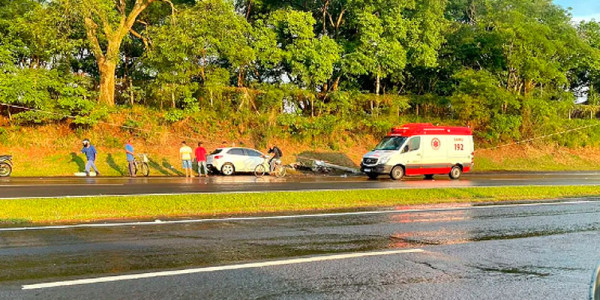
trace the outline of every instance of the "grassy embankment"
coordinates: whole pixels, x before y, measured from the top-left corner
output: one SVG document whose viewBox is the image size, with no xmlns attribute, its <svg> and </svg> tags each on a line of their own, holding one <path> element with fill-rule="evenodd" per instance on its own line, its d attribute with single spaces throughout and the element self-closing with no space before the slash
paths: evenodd
<svg viewBox="0 0 600 300">
<path fill-rule="evenodd" d="M 600 188 L 592 186 L 566 186 L 562 187 L 507 187 L 444 189 L 385 190 L 328 191 L 314 192 L 289 192 L 209 195 L 205 194 L 188 195 L 116 197 L 71 198 L 55 199 L 24 199 L 3 201 L 0 213 L 0 223 L 9 224 L 34 224 L 86 222 L 109 220 L 152 220 L 156 218 L 209 217 L 247 214 L 354 209 L 427 204 L 494 202 L 517 200 L 563 199 L 577 197 L 600 197 Z"/>
<path fill-rule="evenodd" d="M 257 141 L 251 136 L 229 131 L 225 134 L 210 131 L 198 133 L 187 133 L 184 126 L 157 129 L 151 136 L 132 135 L 117 128 L 106 126 L 99 126 L 93 129 L 72 131 L 67 125 L 49 125 L 36 127 L 7 128 L 0 143 L 0 154 L 14 154 L 15 169 L 13 176 L 71 176 L 75 173 L 83 171 L 86 159 L 80 152 L 82 138 L 90 138 L 99 150 L 97 165 L 104 176 L 121 176 L 127 174 L 125 156 L 122 147 L 128 139 L 132 139 L 137 151 L 148 154 L 151 160 L 151 175 L 156 176 L 177 176 L 181 174 L 178 152 L 181 140 L 185 139 L 192 144 L 199 140 L 204 140 L 209 151 L 225 144 L 229 147 L 233 144 L 255 148 L 265 151 L 266 147 L 262 141 Z M 513 146 L 492 150 L 476 150 L 475 172 L 494 171 L 567 171 L 600 170 L 600 148 L 590 147 L 572 149 L 541 144 L 535 146 L 527 145 Z M 368 135 L 349 137 L 342 137 L 338 143 L 332 146 L 330 142 L 307 142 L 291 139 L 274 138 L 285 152 L 285 163 L 295 162 L 297 156 L 323 159 L 338 164 L 357 168 L 362 156 L 378 141 L 375 137 Z"/>
</svg>

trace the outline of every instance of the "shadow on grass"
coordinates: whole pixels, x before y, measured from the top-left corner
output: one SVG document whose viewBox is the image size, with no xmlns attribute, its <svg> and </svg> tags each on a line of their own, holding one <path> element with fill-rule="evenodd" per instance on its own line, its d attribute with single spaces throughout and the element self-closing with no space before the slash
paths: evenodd
<svg viewBox="0 0 600 300">
<path fill-rule="evenodd" d="M 114 170 L 117 171 L 122 177 L 125 173 L 125 172 L 115 161 L 113 156 L 109 153 L 106 160 L 107 164 Z"/>
<path fill-rule="evenodd" d="M 163 159 L 162 164 L 163 167 L 169 170 L 174 173 L 178 176 L 183 176 L 186 175 L 182 172 L 174 168 L 172 164 L 168 161 L 166 160 L 168 159 Z"/>
<path fill-rule="evenodd" d="M 348 167 L 355 168 L 359 168 L 346 154 L 339 152 L 324 152 L 306 151 L 297 155 L 298 161 L 307 159 L 322 160 L 332 164 Z"/>
<path fill-rule="evenodd" d="M 170 168 L 170 164 L 167 168 L 167 169 L 164 168 L 155 161 L 151 159 L 150 158 L 148 162 L 150 167 L 156 170 L 163 175 L 167 176 L 171 176 L 172 174 L 168 171 Z"/>
<path fill-rule="evenodd" d="M 78 172 L 84 172 L 85 170 L 85 163 L 83 159 L 76 154 L 77 153 L 72 152 L 71 154 L 70 152 L 71 157 L 71 161 L 69 162 L 72 162 L 76 164 L 78 168 Z"/>
</svg>

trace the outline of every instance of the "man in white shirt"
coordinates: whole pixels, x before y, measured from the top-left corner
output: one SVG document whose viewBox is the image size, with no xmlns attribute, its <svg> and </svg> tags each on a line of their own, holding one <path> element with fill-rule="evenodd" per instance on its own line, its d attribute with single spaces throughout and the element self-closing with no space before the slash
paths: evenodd
<svg viewBox="0 0 600 300">
<path fill-rule="evenodd" d="M 185 141 L 183 141 L 180 150 L 180 156 L 182 160 L 182 165 L 185 172 L 185 176 L 188 177 L 193 177 L 192 168 L 192 157 L 193 151 L 191 147 L 187 146 Z"/>
</svg>

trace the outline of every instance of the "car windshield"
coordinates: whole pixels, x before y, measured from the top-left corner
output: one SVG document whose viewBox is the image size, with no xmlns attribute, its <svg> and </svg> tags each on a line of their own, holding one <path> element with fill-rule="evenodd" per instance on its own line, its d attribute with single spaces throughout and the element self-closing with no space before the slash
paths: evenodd
<svg viewBox="0 0 600 300">
<path fill-rule="evenodd" d="M 387 137 L 382 140 L 376 147 L 374 150 L 399 150 L 406 140 L 406 137 L 398 136 L 394 137 Z"/>
<path fill-rule="evenodd" d="M 218 154 L 222 152 L 224 150 L 222 149 L 218 149 L 214 150 L 211 154 L 212 155 Z"/>
</svg>

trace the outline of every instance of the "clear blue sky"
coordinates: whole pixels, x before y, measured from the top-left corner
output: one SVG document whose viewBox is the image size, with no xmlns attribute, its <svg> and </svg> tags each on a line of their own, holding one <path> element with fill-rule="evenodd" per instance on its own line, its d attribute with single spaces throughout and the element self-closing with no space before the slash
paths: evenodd
<svg viewBox="0 0 600 300">
<path fill-rule="evenodd" d="M 593 18 L 597 21 L 600 21 L 600 0 L 554 0 L 555 3 L 566 8 L 571 7 L 572 9 L 571 13 L 576 20 L 589 20 Z"/>
</svg>

